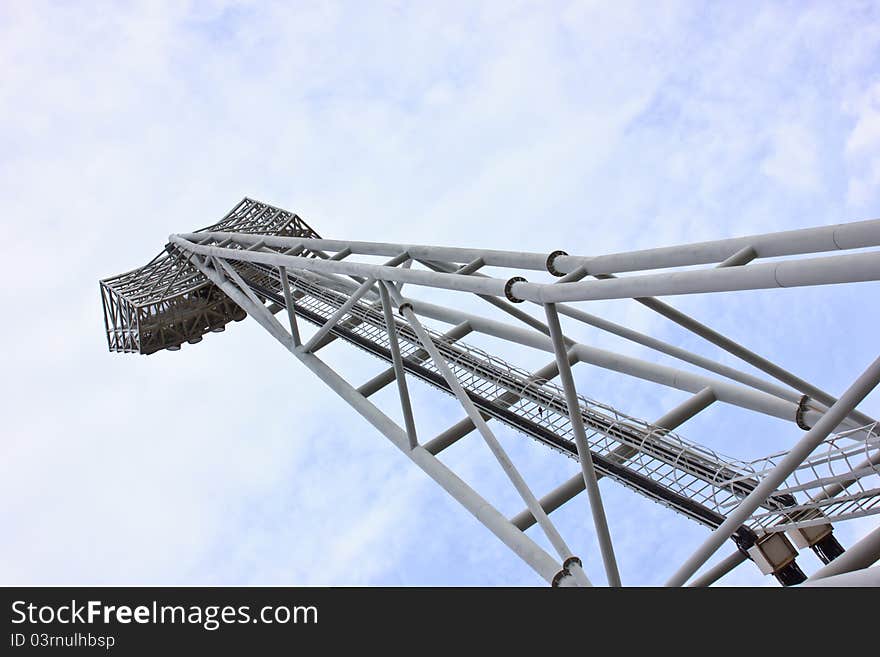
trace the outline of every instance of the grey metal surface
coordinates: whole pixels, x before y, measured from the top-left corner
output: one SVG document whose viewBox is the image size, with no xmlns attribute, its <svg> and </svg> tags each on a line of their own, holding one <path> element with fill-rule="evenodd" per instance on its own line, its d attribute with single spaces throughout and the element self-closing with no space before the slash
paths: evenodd
<svg viewBox="0 0 880 657">
<path fill-rule="evenodd" d="M 169 243 L 164 250 L 143 267 L 100 281 L 100 285 L 109 350 L 149 354 L 169 347 L 176 348 L 186 342 L 196 340 L 207 333 L 222 330 L 228 322 L 244 320 L 246 314 L 202 274 L 177 247 Z M 319 237 L 316 233 L 296 214 L 245 197 L 219 222 L 199 231 L 197 235 L 211 231 L 234 231 L 239 234 L 274 235 L 297 237 Z"/>
</svg>

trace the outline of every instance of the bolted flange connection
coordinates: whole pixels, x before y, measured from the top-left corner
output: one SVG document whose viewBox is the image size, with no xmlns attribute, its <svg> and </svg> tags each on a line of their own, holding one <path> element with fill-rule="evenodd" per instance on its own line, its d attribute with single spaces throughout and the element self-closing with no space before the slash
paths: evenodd
<svg viewBox="0 0 880 657">
<path fill-rule="evenodd" d="M 582 562 L 579 557 L 572 555 L 565 560 L 563 564 L 563 568 L 570 571 L 570 567 L 573 563 L 582 568 Z"/>
<path fill-rule="evenodd" d="M 570 556 L 564 561 L 562 569 L 554 576 L 550 587 L 559 587 L 563 579 L 568 576 L 572 576 L 570 568 L 572 565 L 576 565 L 582 568 L 582 562 L 578 556 Z"/>
<path fill-rule="evenodd" d="M 525 300 L 518 298 L 514 296 L 512 292 L 512 288 L 515 283 L 522 282 L 529 282 L 524 277 L 516 276 L 511 278 L 507 281 L 505 285 L 504 290 L 505 295 L 508 300 L 514 303 L 521 303 Z"/>
<path fill-rule="evenodd" d="M 563 568 L 552 578 L 551 587 L 555 588 L 560 586 L 561 581 L 566 577 L 571 576 L 570 570 Z"/>
<path fill-rule="evenodd" d="M 807 410 L 807 404 L 810 398 L 806 395 L 803 395 L 800 399 L 797 407 L 795 419 L 798 427 L 805 431 L 809 431 L 812 427 L 806 424 L 804 418 Z"/>
<path fill-rule="evenodd" d="M 562 250 L 555 250 L 548 255 L 546 262 L 546 267 L 549 272 L 553 275 L 557 277 L 561 277 L 565 275 L 565 273 L 560 271 L 555 268 L 554 263 L 555 259 L 561 256 L 566 256 L 569 254 Z"/>
</svg>

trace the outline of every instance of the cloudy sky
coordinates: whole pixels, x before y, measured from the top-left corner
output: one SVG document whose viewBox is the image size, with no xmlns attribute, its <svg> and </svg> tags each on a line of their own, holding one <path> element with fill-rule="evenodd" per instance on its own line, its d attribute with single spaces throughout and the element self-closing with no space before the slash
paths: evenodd
<svg viewBox="0 0 880 657">
<path fill-rule="evenodd" d="M 296 211 L 325 237 L 480 246 L 592 254 L 864 219 L 880 216 L 880 13 L 876 3 L 526 2 L 452 3 L 144 2 L 0 2 L 0 196 L 7 249 L 2 261 L 3 335 L 0 582 L 7 584 L 540 584 L 538 577 L 252 322 L 243 322 L 197 346 L 149 357 L 107 354 L 97 280 L 147 262 L 170 235 L 213 223 L 245 195 Z M 840 393 L 877 355 L 878 285 L 868 284 L 678 298 L 674 304 L 834 393 Z M 602 484 L 624 584 L 661 584 L 707 534 L 704 529 L 607 481 Z M 794 425 L 715 407 L 681 428 L 682 435 L 742 459 L 790 446 L 800 434 Z M 660 415 L 683 396 L 581 366 L 576 371 L 582 393 L 649 419 Z M 446 461 L 508 514 L 521 507 L 474 435 L 443 454 Z M 539 495 L 574 473 L 576 466 L 501 428 L 498 435 Z M 595 305 L 605 315 L 733 365 L 733 360 L 635 306 L 621 302 Z M 553 516 L 595 581 L 603 579 L 585 499 L 579 497 Z M 422 435 L 428 437 L 461 417 L 454 403 L 414 383 Z M 358 384 L 382 365 L 335 346 L 326 355 Z M 643 349 L 569 326 L 582 341 L 645 357 Z M 842 524 L 836 532 L 846 546 L 877 524 L 876 518 Z M 765 584 L 753 566 L 744 564 L 724 581 L 733 584 Z M 518 365 L 542 366 L 548 356 L 524 353 Z M 880 415 L 877 391 L 861 407 Z M 799 560 L 808 572 L 818 563 L 806 553 Z"/>
</svg>

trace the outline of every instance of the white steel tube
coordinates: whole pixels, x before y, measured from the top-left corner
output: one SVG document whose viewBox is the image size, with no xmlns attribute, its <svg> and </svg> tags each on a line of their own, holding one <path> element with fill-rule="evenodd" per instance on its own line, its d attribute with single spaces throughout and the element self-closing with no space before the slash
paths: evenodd
<svg viewBox="0 0 880 657">
<path fill-rule="evenodd" d="M 250 303 L 253 304 L 255 318 L 273 335 L 284 344 L 288 343 L 292 343 L 293 338 L 284 328 L 281 324 L 267 308 L 259 302 L 254 293 L 235 270 L 234 268 L 222 260 L 214 259 L 213 262 L 220 265 L 227 275 L 231 277 Z M 219 277 L 223 275 L 220 271 L 215 269 Z"/>
<path fill-rule="evenodd" d="M 388 337 L 389 347 L 398 387 L 398 391 L 410 448 L 414 448 L 417 444 L 417 435 L 405 375 L 405 371 L 402 360 L 397 335 L 396 325 L 393 315 L 390 298 L 384 281 L 379 281 L 379 288 Z"/>
<path fill-rule="evenodd" d="M 631 276 L 626 278 L 551 284 L 530 283 L 526 281 L 512 283 L 509 290 L 517 299 L 546 303 L 688 294 L 754 289 L 759 289 L 880 280 L 880 252 L 865 253 L 776 262 L 739 267 Z M 174 235 L 170 240 L 186 249 L 202 255 L 323 272 L 365 276 L 392 281 L 495 296 L 504 296 L 507 281 L 493 278 L 479 278 L 451 273 L 431 272 L 350 262 L 342 262 L 200 245 Z"/>
<path fill-rule="evenodd" d="M 400 268 L 346 261 L 335 261 L 265 252 L 257 252 L 213 246 L 206 246 L 187 241 L 180 236 L 174 235 L 172 241 L 187 250 L 203 255 L 225 259 L 259 263 L 272 266 L 285 266 L 289 268 L 325 273 L 367 277 L 389 281 L 409 283 L 431 287 L 498 296 L 503 296 L 506 281 L 492 278 L 475 278 L 471 276 Z M 239 234 L 240 238 L 247 234 Z"/>
<path fill-rule="evenodd" d="M 635 299 L 640 303 L 735 356 L 800 392 L 808 395 L 828 408 L 836 401 L 835 397 L 761 356 L 669 305 L 655 298 L 648 297 Z M 850 415 L 856 423 L 869 424 L 875 420 L 855 409 Z"/>
<path fill-rule="evenodd" d="M 705 264 L 722 262 L 746 247 L 752 247 L 759 258 L 764 258 L 862 248 L 880 245 L 880 219 L 787 231 L 596 256 L 559 255 L 554 261 L 554 268 L 565 274 L 581 266 L 591 274 L 613 273 Z M 254 236 L 243 234 L 218 232 L 180 233 L 187 239 L 203 239 L 207 236 L 236 239 L 244 244 L 252 244 L 261 238 L 270 246 L 289 246 L 300 244 L 311 250 L 322 249 L 337 251 L 349 248 L 356 254 L 384 256 L 394 256 L 405 251 L 414 259 L 440 260 L 458 263 L 467 263 L 482 257 L 485 265 L 545 271 L 548 253 L 541 253 L 407 244 L 268 236 Z"/>
<path fill-rule="evenodd" d="M 788 389 L 750 374 L 722 364 L 602 318 L 583 311 L 573 306 L 561 303 L 556 305 L 557 312 L 620 337 L 653 349 L 754 388 L 795 403 L 799 402 L 801 396 L 794 390 Z M 480 295 L 483 299 L 505 311 L 541 332 L 550 335 L 546 325 L 509 303 L 488 295 Z M 456 268 L 446 263 L 423 263 L 436 270 L 450 272 Z M 831 400 L 824 403 L 828 406 L 835 400 L 826 395 Z M 740 261 L 744 254 L 737 254 Z M 477 277 L 486 277 L 477 272 Z M 579 268 L 578 272 L 583 271 L 586 276 L 585 270 Z M 566 276 L 556 282 L 562 282 Z M 749 246 L 745 251 L 752 251 Z M 465 273 L 460 270 L 454 273 Z"/>
<path fill-rule="evenodd" d="M 564 273 L 579 265 L 583 266 L 592 274 L 621 272 L 716 263 L 720 263 L 746 247 L 753 247 L 758 258 L 764 258 L 860 248 L 880 245 L 880 219 L 756 235 L 636 251 L 627 253 L 612 254 L 590 258 L 560 256 L 554 262 L 554 267 Z"/>
<path fill-rule="evenodd" d="M 738 266 L 743 266 L 758 257 L 757 253 L 752 246 L 746 246 L 741 249 L 717 265 L 718 268 Z"/>
<path fill-rule="evenodd" d="M 396 375 L 393 365 L 361 385 L 356 389 L 367 398 L 390 383 L 395 379 Z M 467 322 L 463 322 L 449 330 L 441 336 L 444 341 L 455 342 L 470 333 L 471 329 Z M 429 357 L 427 353 L 424 349 L 420 349 L 409 356 L 410 360 L 421 363 Z"/>
<path fill-rule="evenodd" d="M 619 587 L 621 583 L 616 559 L 608 527 L 589 444 L 586 436 L 577 393 L 566 347 L 558 315 L 554 306 L 549 304 L 545 307 L 548 325 L 555 354 L 560 379 L 566 400 L 582 473 L 586 488 L 608 583 L 611 587 Z"/>
<path fill-rule="evenodd" d="M 686 584 L 687 587 L 701 588 L 709 586 L 747 560 L 747 556 L 737 549 L 729 555 L 706 571 Z"/>
<path fill-rule="evenodd" d="M 788 401 L 797 402 L 801 396 L 794 391 L 764 380 L 758 377 L 725 365 L 644 334 L 564 304 L 557 304 L 558 312 L 626 339 L 717 374 Z"/>
<path fill-rule="evenodd" d="M 737 267 L 637 275 L 621 278 L 553 284 L 518 282 L 512 284 L 511 291 L 516 298 L 545 303 L 662 296 L 820 285 L 880 280 L 880 252 L 862 253 L 756 264 L 745 267 Z"/>
<path fill-rule="evenodd" d="M 282 266 L 278 268 L 289 321 L 290 329 L 293 340 L 294 346 L 299 346 L 301 343 L 301 338 L 298 327 L 295 310 L 295 301 L 291 292 L 289 280 L 286 272 L 286 268 Z"/>
</svg>

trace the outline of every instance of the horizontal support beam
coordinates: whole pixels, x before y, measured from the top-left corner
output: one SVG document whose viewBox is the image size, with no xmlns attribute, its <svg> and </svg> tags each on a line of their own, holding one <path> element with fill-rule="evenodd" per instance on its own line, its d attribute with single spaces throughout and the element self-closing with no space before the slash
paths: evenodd
<svg viewBox="0 0 880 657">
<path fill-rule="evenodd" d="M 585 490 L 585 482 L 582 474 L 579 472 L 545 495 L 540 498 L 539 503 L 548 515 L 572 499 Z M 536 521 L 530 510 L 525 509 L 511 519 L 511 524 L 524 531 L 534 525 Z"/>
<path fill-rule="evenodd" d="M 715 263 L 719 263 L 746 247 L 752 247 L 760 258 L 766 258 L 880 246 L 880 219 L 787 231 L 596 256 L 558 255 L 553 261 L 554 269 L 564 274 L 583 266 L 590 274 L 617 273 Z M 469 263 L 481 257 L 486 266 L 504 267 L 540 271 L 547 271 L 548 253 L 539 253 L 425 245 L 271 236 L 256 236 L 271 246 L 288 246 L 300 244 L 313 251 L 322 249 L 337 251 L 349 248 L 356 254 L 392 257 L 406 251 L 414 259 L 438 260 L 457 263 Z M 182 238 L 203 239 L 206 235 L 240 239 L 246 243 L 255 236 L 219 232 L 181 233 Z"/>
<path fill-rule="evenodd" d="M 871 281 L 880 280 L 880 252 L 870 252 L 756 264 L 747 266 L 638 275 L 612 279 L 554 284 L 518 282 L 512 284 L 510 291 L 516 298 L 546 303 L 665 296 L 795 287 Z"/>
<path fill-rule="evenodd" d="M 185 239 L 185 235 L 172 235 L 171 241 L 182 248 L 202 255 L 293 268 L 372 278 L 486 295 L 545 303 L 659 296 L 817 285 L 880 280 L 880 253 L 872 252 L 758 264 L 747 267 L 735 267 L 633 276 L 606 280 L 582 281 L 558 284 L 470 277 L 466 275 L 425 271 L 351 262 L 343 262 L 201 245 Z M 248 234 L 237 234 L 237 240 L 246 241 Z M 225 239 L 231 234 L 217 233 Z"/>
</svg>

